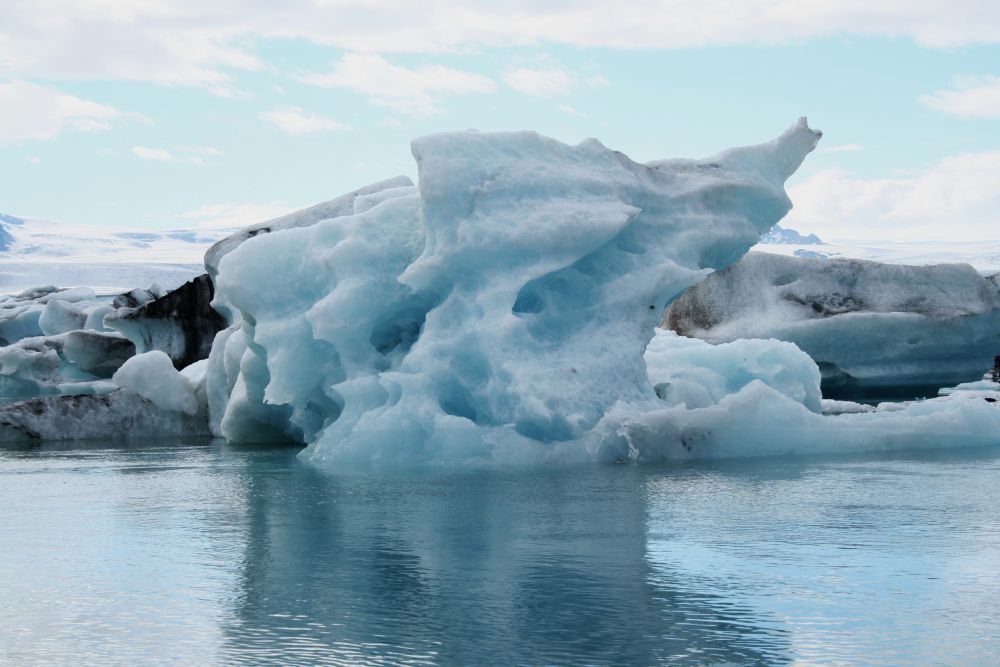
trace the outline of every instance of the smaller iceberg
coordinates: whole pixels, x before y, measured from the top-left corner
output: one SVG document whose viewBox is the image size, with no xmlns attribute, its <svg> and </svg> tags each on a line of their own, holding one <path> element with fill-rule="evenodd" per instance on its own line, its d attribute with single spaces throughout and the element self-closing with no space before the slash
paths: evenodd
<svg viewBox="0 0 1000 667">
<path fill-rule="evenodd" d="M 936 393 L 937 389 L 977 378 L 1000 350 L 1000 285 L 996 276 L 985 277 L 966 264 L 910 266 L 844 259 L 813 260 L 751 252 L 732 266 L 709 277 L 673 301 L 664 316 L 662 325 L 683 335 L 719 343 L 745 338 L 774 338 L 795 343 L 818 363 L 823 374 L 823 391 L 829 398 L 876 394 Z"/>
<path fill-rule="evenodd" d="M 113 298 L 100 299 L 87 289 L 61 290 L 50 287 L 36 289 L 11 297 L 0 298 L 0 324 L 21 338 L 0 348 L 0 441 L 26 441 L 107 438 L 152 438 L 176 435 L 208 435 L 207 400 L 204 387 L 207 354 L 216 333 L 226 323 L 210 306 L 213 288 L 206 275 L 164 295 L 158 288 L 136 289 Z"/>
<path fill-rule="evenodd" d="M 639 164 L 591 139 L 573 147 L 530 132 L 486 134 L 471 132 L 432 135 L 412 142 L 419 177 L 417 187 L 391 181 L 341 199 L 327 220 L 306 213 L 276 232 L 239 235 L 210 252 L 219 298 L 231 312 L 234 327 L 215 339 L 206 380 L 213 428 L 230 440 L 282 437 L 310 445 L 305 455 L 313 461 L 401 462 L 508 461 L 629 458 L 628 444 L 608 417 L 618 410 L 645 411 L 660 404 L 642 357 L 663 308 L 683 290 L 738 259 L 792 207 L 783 185 L 820 138 L 802 119 L 773 142 L 729 150 L 706 160 L 667 160 Z"/>
<path fill-rule="evenodd" d="M 641 413 L 621 416 L 621 431 L 630 444 L 636 460 L 684 460 L 922 449 L 956 446 L 994 445 L 1000 443 L 1000 385 L 992 382 L 951 392 L 940 398 L 870 406 L 844 401 L 819 401 L 819 370 L 806 354 L 793 345 L 781 341 L 743 340 L 717 345 L 678 336 L 672 332 L 659 331 L 647 354 L 651 381 L 676 382 L 675 377 L 698 377 L 698 384 L 716 392 L 707 398 L 697 390 L 666 395 L 665 406 Z"/>
<path fill-rule="evenodd" d="M 89 439 L 148 440 L 177 435 L 192 436 L 208 436 L 204 392 L 204 364 L 178 372 L 164 352 L 154 351 L 132 357 L 116 372 L 104 393 L 84 395 L 79 394 L 33 398 L 0 407 L 0 441 L 84 440 Z"/>
</svg>

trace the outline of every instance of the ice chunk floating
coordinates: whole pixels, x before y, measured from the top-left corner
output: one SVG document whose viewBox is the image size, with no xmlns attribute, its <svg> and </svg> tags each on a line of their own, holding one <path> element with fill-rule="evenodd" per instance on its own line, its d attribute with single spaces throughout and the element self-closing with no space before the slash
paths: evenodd
<svg viewBox="0 0 1000 667">
<path fill-rule="evenodd" d="M 663 407 L 647 374 L 643 355 L 664 305 L 709 273 L 735 262 L 791 208 L 783 186 L 821 136 L 802 119 L 774 142 L 729 150 L 707 160 L 670 160 L 639 164 L 591 139 L 573 147 L 529 132 L 490 134 L 470 132 L 429 136 L 412 143 L 420 179 L 417 188 L 395 180 L 354 198 L 350 213 L 226 243 L 217 268 L 217 292 L 238 319 L 235 329 L 216 338 L 206 384 L 218 433 L 236 441 L 279 434 L 307 443 L 309 459 L 374 461 L 531 460 L 551 458 L 634 459 L 619 416 Z"/>
<path fill-rule="evenodd" d="M 939 388 L 978 378 L 1000 349 L 1000 276 L 983 277 L 967 264 L 909 266 L 843 259 L 813 260 L 752 252 L 737 263 L 691 288 L 670 305 L 663 324 L 681 334 L 717 343 L 752 337 L 791 341 L 810 354 L 824 372 L 824 395 L 849 395 L 880 391 L 897 395 L 929 386 L 931 395 Z"/>
<path fill-rule="evenodd" d="M 524 463 L 554 460 L 655 460 L 934 445 L 946 437 L 952 443 L 996 442 L 1000 427 L 1000 407 L 969 393 L 886 410 L 823 416 L 819 369 L 794 344 L 749 340 L 719 347 L 661 332 L 650 346 L 662 309 L 685 289 L 742 257 L 791 207 L 783 185 L 821 137 L 801 120 L 771 143 L 729 150 L 709 159 L 637 163 L 591 139 L 573 147 L 532 133 L 453 133 L 417 139 L 411 147 L 420 173 L 417 187 L 401 179 L 385 181 L 221 243 L 207 255 L 217 282 L 217 301 L 234 323 L 216 339 L 204 374 L 212 432 L 234 440 L 286 438 L 308 444 L 304 457 L 325 464 L 495 461 Z"/>
<path fill-rule="evenodd" d="M 997 442 L 1000 431 L 1000 393 L 991 385 L 957 391 L 933 400 L 879 407 L 821 400 L 819 367 L 797 345 L 775 340 L 741 340 L 719 346 L 654 329 L 663 309 L 689 287 L 740 259 L 791 207 L 783 185 L 820 138 L 802 119 L 772 143 L 730 150 L 706 160 L 673 160 L 639 164 L 591 139 L 573 147 L 532 133 L 446 133 L 414 141 L 420 184 L 400 176 L 222 239 L 206 256 L 207 275 L 167 295 L 128 295 L 129 303 L 93 303 L 93 294 L 40 290 L 4 301 L 3 335 L 10 344 L 1 356 L 3 383 L 31 399 L 0 407 L 0 440 L 214 433 L 235 441 L 290 440 L 308 445 L 303 456 L 323 465 L 686 459 Z"/>
</svg>

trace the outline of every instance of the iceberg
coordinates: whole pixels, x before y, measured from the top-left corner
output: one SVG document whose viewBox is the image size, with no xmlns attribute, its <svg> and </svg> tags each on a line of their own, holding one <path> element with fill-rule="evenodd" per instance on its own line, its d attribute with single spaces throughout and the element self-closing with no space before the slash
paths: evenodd
<svg viewBox="0 0 1000 667">
<path fill-rule="evenodd" d="M 139 353 L 157 350 L 165 352 L 178 370 L 208 357 L 216 334 L 227 326 L 226 320 L 211 306 L 214 295 L 213 283 L 206 273 L 159 297 L 151 293 L 147 294 L 155 298 L 143 299 L 143 294 L 134 290 L 118 298 L 125 304 L 104 316 L 103 326 L 120 332 L 132 342 Z"/>
<path fill-rule="evenodd" d="M 66 289 L 53 286 L 35 287 L 13 295 L 0 295 L 0 346 L 10 345 L 26 338 L 56 335 L 76 330 L 111 331 L 104 323 L 104 318 L 122 308 L 136 308 L 165 295 L 156 285 L 148 289 L 134 289 L 109 301 L 98 297 L 92 288 L 80 287 Z"/>
<path fill-rule="evenodd" d="M 648 377 L 658 397 L 671 405 L 682 405 L 689 409 L 708 407 L 741 390 L 753 382 L 760 382 L 814 412 L 825 411 L 820 388 L 820 371 L 812 359 L 794 344 L 775 340 L 743 339 L 715 346 L 698 339 L 682 337 L 671 331 L 657 329 L 644 354 Z"/>
<path fill-rule="evenodd" d="M 205 260 L 216 267 L 217 298 L 232 308 L 233 329 L 215 339 L 205 383 L 218 433 L 234 441 L 276 433 L 309 445 L 305 455 L 315 461 L 362 461 L 541 460 L 552 458 L 628 458 L 628 445 L 608 416 L 662 406 L 642 358 L 664 307 L 689 286 L 736 261 L 792 207 L 783 185 L 820 138 L 802 119 L 772 143 L 729 150 L 706 160 L 668 160 L 639 164 L 591 139 L 573 147 L 529 132 L 488 134 L 470 132 L 434 135 L 412 142 L 420 184 L 380 189 L 378 198 L 353 196 L 340 215 L 263 234 L 245 234 Z"/>
<path fill-rule="evenodd" d="M 98 312 L 102 314 L 107 310 L 107 305 L 98 299 L 90 288 L 61 289 L 53 286 L 46 286 L 26 290 L 18 294 L 0 296 L 0 345 L 8 345 L 25 338 L 58 334 L 77 329 L 89 328 L 104 330 L 96 316 Z"/>
<path fill-rule="evenodd" d="M 115 373 L 111 380 L 121 389 L 135 394 L 151 402 L 163 410 L 180 412 L 192 416 L 199 412 L 200 403 L 196 395 L 197 385 L 187 376 L 177 371 L 170 357 L 162 351 L 155 350 L 134 356 L 126 361 Z"/>
<path fill-rule="evenodd" d="M 105 393 L 113 387 L 106 381 L 136 351 L 132 343 L 118 334 L 84 330 L 77 330 L 50 336 L 25 338 L 11 345 L 0 348 L 0 403 L 41 396 L 54 395 Z"/>
<path fill-rule="evenodd" d="M 901 404 L 881 404 L 873 410 L 852 409 L 842 404 L 834 415 L 820 415 L 758 379 L 715 404 L 696 409 L 674 406 L 632 415 L 626 421 L 625 433 L 639 461 L 684 460 L 856 452 L 879 452 L 895 450 L 935 449 L 944 446 L 969 446 L 996 445 L 1000 440 L 1000 391 L 976 392 L 957 392 L 944 397 Z"/>
<path fill-rule="evenodd" d="M 0 324 L 15 341 L 0 347 L 0 427 L 0 440 L 75 439 L 98 437 L 141 437 L 208 434 L 204 379 L 205 361 L 216 331 L 226 325 L 221 316 L 210 308 L 212 286 L 206 275 L 166 294 L 157 287 L 133 290 L 110 299 L 97 298 L 90 289 L 35 288 L 11 297 L 0 297 Z"/>
<path fill-rule="evenodd" d="M 933 396 L 938 388 L 976 379 L 1000 351 L 1000 283 L 997 276 L 985 277 L 964 263 L 923 266 L 892 265 L 862 260 L 835 259 L 815 260 L 752 252 L 734 265 L 707 278 L 674 301 L 665 313 L 662 325 L 683 335 L 720 343 L 745 338 L 774 338 L 795 343 L 821 366 L 825 395 L 847 397 L 875 392 L 903 394 L 920 390 Z"/>
<path fill-rule="evenodd" d="M 774 141 L 699 160 L 665 160 L 639 164 L 591 139 L 573 147 L 529 132 L 485 134 L 472 132 L 433 135 L 412 142 L 420 180 L 390 179 L 220 240 L 206 255 L 206 275 L 169 294 L 135 290 L 109 304 L 80 292 L 45 289 L 0 301 L 0 327 L 19 341 L 0 349 L 0 371 L 32 398 L 0 407 L 0 440 L 214 434 L 238 442 L 282 440 L 307 445 L 301 456 L 322 466 L 680 460 L 996 443 L 1000 437 L 1000 385 L 987 381 L 959 386 L 935 399 L 871 406 L 824 397 L 820 388 L 831 367 L 816 364 L 808 340 L 790 342 L 771 332 L 777 317 L 815 328 L 842 321 L 844 329 L 816 329 L 815 339 L 833 349 L 846 348 L 845 330 L 867 345 L 864 320 L 929 336 L 935 321 L 987 332 L 995 306 L 996 284 L 963 267 L 899 268 L 860 267 L 865 281 L 883 280 L 874 290 L 834 259 L 816 263 L 832 269 L 757 267 L 743 255 L 792 207 L 783 186 L 821 137 L 802 119 Z M 732 332 L 732 339 L 705 340 L 655 328 L 668 305 L 680 333 Z M 700 289 L 733 312 L 732 322 L 689 301 Z M 900 341 L 891 338 L 882 348 L 853 351 L 868 363 Z M 872 367 L 869 377 L 899 377 L 898 367 Z"/>
<path fill-rule="evenodd" d="M 820 398 L 820 371 L 810 357 L 792 343 L 775 340 L 740 340 L 716 345 L 659 328 L 646 353 L 649 375 L 666 405 L 642 412 L 621 415 L 619 431 L 629 443 L 634 461 L 687 460 L 920 449 L 998 444 L 1000 439 L 1000 383 L 981 381 L 942 391 L 944 398 L 880 404 L 876 406 Z"/>
<path fill-rule="evenodd" d="M 122 389 L 114 388 L 104 394 L 68 395 L 32 398 L 5 406 L 0 410 L 0 442 L 18 442 L 35 443 L 48 440 L 147 440 L 175 436 L 207 436 L 206 417 L 202 410 L 192 415 L 182 410 L 166 409 L 136 393 Z"/>
<path fill-rule="evenodd" d="M 36 442 L 44 440 L 133 439 L 154 439 L 169 436 L 208 436 L 204 382 L 205 361 L 199 362 L 178 373 L 169 357 L 162 351 L 152 351 L 129 357 L 109 380 L 81 382 L 74 387 L 60 386 L 57 395 L 39 395 L 0 407 L 0 442 Z"/>
</svg>

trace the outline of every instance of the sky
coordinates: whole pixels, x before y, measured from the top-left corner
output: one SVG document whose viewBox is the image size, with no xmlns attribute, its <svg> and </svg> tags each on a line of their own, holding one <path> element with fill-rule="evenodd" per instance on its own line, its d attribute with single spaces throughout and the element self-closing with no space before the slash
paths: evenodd
<svg viewBox="0 0 1000 667">
<path fill-rule="evenodd" d="M 5 0 L 0 5 L 0 211 L 24 217 L 142 229 L 245 225 L 301 208 L 395 174 L 417 176 L 408 141 L 430 133 L 473 128 L 483 131 L 531 129 L 572 144 L 591 136 L 638 161 L 675 157 L 706 157 L 728 147 L 771 140 L 803 114 L 825 138 L 788 185 L 795 208 L 783 224 L 830 239 L 979 240 L 1000 239 L 1000 3 L 975 0 L 840 1 L 782 0 L 570 0 L 491 2 L 372 0 L 75 0 Z"/>
</svg>

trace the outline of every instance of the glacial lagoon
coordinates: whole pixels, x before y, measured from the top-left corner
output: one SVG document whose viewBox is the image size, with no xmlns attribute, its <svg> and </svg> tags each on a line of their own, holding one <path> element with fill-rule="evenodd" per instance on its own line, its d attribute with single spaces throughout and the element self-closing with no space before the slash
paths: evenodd
<svg viewBox="0 0 1000 667">
<path fill-rule="evenodd" d="M 562 468 L 438 468 L 406 472 L 335 472 L 300 461 L 295 448 L 227 445 L 219 441 L 166 441 L 157 443 L 12 446 L 0 450 L 0 664 L 414 664 L 593 665 L 986 664 L 1000 655 L 1000 448 L 947 449 L 931 452 L 822 458 L 806 457 L 665 465 L 590 465 Z"/>
</svg>

